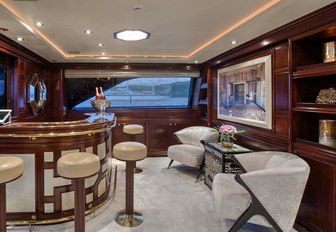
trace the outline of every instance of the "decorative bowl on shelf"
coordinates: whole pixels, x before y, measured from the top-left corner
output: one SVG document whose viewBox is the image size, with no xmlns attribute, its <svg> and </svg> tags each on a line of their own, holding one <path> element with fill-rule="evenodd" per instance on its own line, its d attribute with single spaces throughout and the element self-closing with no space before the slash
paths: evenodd
<svg viewBox="0 0 336 232">
<path fill-rule="evenodd" d="M 105 117 L 106 112 L 105 111 L 106 108 L 110 107 L 111 103 L 111 100 L 91 100 L 91 105 L 98 110 L 98 111 L 97 115 L 101 117 Z"/>
<path fill-rule="evenodd" d="M 316 103 L 327 104 L 336 104 L 336 89 L 331 87 L 332 88 L 326 89 L 321 89 L 316 99 Z"/>
</svg>

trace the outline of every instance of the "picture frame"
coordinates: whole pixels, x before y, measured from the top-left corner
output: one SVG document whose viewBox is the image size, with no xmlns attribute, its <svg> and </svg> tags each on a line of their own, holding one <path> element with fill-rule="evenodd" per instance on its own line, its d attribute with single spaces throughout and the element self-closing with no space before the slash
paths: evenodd
<svg viewBox="0 0 336 232">
<path fill-rule="evenodd" d="M 262 57 L 220 69 L 217 71 L 217 118 L 220 119 L 268 129 L 272 129 L 272 58 L 270 54 Z"/>
</svg>

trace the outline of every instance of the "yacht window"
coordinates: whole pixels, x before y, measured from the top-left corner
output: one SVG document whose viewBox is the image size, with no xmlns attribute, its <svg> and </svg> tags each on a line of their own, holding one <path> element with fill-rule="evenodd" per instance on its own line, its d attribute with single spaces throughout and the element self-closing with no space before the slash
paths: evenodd
<svg viewBox="0 0 336 232">
<path fill-rule="evenodd" d="M 67 97 L 68 109 L 79 110 L 92 109 L 91 100 L 95 99 L 96 92 L 95 87 L 102 87 L 107 100 L 112 100 L 111 108 L 178 108 L 189 108 L 192 90 L 192 83 L 194 78 L 188 77 L 138 77 L 136 78 L 103 78 L 99 79 L 95 78 L 66 78 L 67 90 Z"/>
</svg>

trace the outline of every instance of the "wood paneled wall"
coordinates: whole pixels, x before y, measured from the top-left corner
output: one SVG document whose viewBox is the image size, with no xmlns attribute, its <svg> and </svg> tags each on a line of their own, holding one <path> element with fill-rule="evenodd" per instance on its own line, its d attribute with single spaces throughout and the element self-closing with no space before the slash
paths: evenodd
<svg viewBox="0 0 336 232">
<path fill-rule="evenodd" d="M 209 68 L 211 69 L 210 88 L 212 93 L 212 102 L 208 104 L 213 106 L 212 112 L 211 125 L 213 126 L 223 124 L 224 120 L 217 119 L 217 73 L 218 69 L 243 62 L 249 60 L 267 55 L 272 55 L 272 128 L 271 130 L 258 127 L 250 126 L 233 122 L 228 122 L 234 125 L 238 128 L 246 131 L 247 132 L 239 136 L 239 143 L 255 150 L 280 150 L 284 151 L 289 149 L 290 132 L 289 128 L 290 120 L 290 91 L 289 87 L 290 79 L 288 61 L 288 45 L 285 41 L 273 47 L 268 47 L 258 51 L 256 53 L 245 56 L 240 56 L 235 59 L 225 62 L 225 64 Z"/>
<path fill-rule="evenodd" d="M 40 115 L 34 116 L 31 110 L 27 104 L 26 88 L 26 84 L 30 77 L 33 73 L 37 73 L 45 82 L 49 91 L 52 88 L 49 85 L 49 75 L 50 75 L 48 70 L 49 62 L 40 57 L 34 53 L 25 48 L 18 44 L 10 40 L 4 36 L 0 34 L 0 51 L 8 57 L 13 61 L 12 67 L 6 71 L 11 72 L 11 92 L 12 100 L 11 106 L 13 110 L 13 114 L 12 121 L 36 121 L 45 120 L 47 116 L 48 107 L 50 106 L 48 101 L 45 108 Z M 50 95 L 50 91 L 47 92 L 48 96 Z"/>
<path fill-rule="evenodd" d="M 106 112 L 115 113 L 117 120 L 117 124 L 112 130 L 112 146 L 119 142 L 128 141 L 132 138 L 128 135 L 124 134 L 122 130 L 124 125 L 129 124 L 138 124 L 144 126 L 144 133 L 136 136 L 136 141 L 143 143 L 147 146 L 148 156 L 166 156 L 167 148 L 171 145 L 178 143 L 173 133 L 186 127 L 196 125 L 197 121 L 197 111 L 192 109 L 136 109 L 130 110 L 124 109 L 126 110 L 109 110 Z M 83 118 L 84 116 L 82 111 L 68 111 L 67 115 L 64 119 L 69 120 L 77 120 Z"/>
<path fill-rule="evenodd" d="M 322 31 L 331 28 L 335 29 L 336 21 L 334 15 L 336 15 L 336 2 L 328 6 L 284 26 L 252 40 L 214 58 L 203 64 L 202 73 L 211 73 L 209 84 L 212 94 L 209 104 L 213 106 L 212 112 L 212 116 L 209 120 L 210 126 L 219 125 L 223 123 L 229 123 L 236 126 L 240 129 L 244 129 L 246 133 L 238 137 L 238 143 L 245 145 L 256 150 L 281 150 L 295 153 L 304 159 L 309 165 L 311 169 L 310 174 L 294 228 L 300 231 L 312 231 L 335 232 L 336 230 L 336 158 L 335 147 L 330 147 L 321 146 L 317 143 L 311 143 L 299 140 L 295 137 L 297 133 L 294 129 L 298 130 L 297 125 L 301 123 L 293 115 L 293 107 L 294 97 L 297 91 L 293 86 L 293 66 L 292 62 L 298 62 L 292 58 L 291 40 L 294 36 L 303 35 L 307 35 L 312 31 Z M 272 54 L 272 129 L 269 130 L 232 122 L 228 122 L 217 119 L 217 73 L 218 69 L 266 55 L 267 54 Z M 270 41 L 270 44 L 263 46 L 261 41 Z M 336 36 L 328 38 L 335 40 Z M 303 131 L 307 128 L 298 128 Z M 334 114 L 328 116 L 334 118 Z M 308 130 L 310 125 L 306 125 Z"/>
</svg>

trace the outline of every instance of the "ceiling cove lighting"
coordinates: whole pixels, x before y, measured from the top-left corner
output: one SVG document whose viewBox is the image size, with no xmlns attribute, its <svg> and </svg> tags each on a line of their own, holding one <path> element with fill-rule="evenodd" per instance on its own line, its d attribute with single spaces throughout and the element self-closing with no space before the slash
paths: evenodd
<svg viewBox="0 0 336 232">
<path fill-rule="evenodd" d="M 138 41 L 142 40 L 147 39 L 150 37 L 150 33 L 147 32 L 143 30 L 121 30 L 123 31 L 115 32 L 114 34 L 114 38 L 125 41 Z"/>
<path fill-rule="evenodd" d="M 265 11 L 273 6 L 277 4 L 283 0 L 271 0 L 271 1 L 259 8 L 255 11 L 243 18 L 238 21 L 230 26 L 228 28 L 218 35 L 214 37 L 187 55 L 186 54 L 186 58 L 192 57 L 193 55 L 197 53 L 203 49 L 207 47 L 219 39 L 228 34 L 242 25 L 246 23 Z"/>
<path fill-rule="evenodd" d="M 203 49 L 209 46 L 221 38 L 249 21 L 265 11 L 270 8 L 282 1 L 283 0 L 270 0 L 270 1 L 245 17 L 241 19 L 227 28 L 221 33 L 207 41 L 204 42 L 200 47 L 196 48 L 188 54 L 182 55 L 159 55 L 161 54 L 153 55 L 148 55 L 150 58 L 164 58 L 162 57 L 170 58 L 183 59 L 187 59 L 191 57 Z M 87 57 L 87 54 L 75 55 L 68 54 L 59 46 L 53 41 L 37 29 L 36 28 L 32 28 L 34 32 L 42 39 L 48 43 L 51 46 L 65 58 L 78 58 Z M 25 22 L 26 25 L 30 25 L 30 27 L 33 27 L 27 19 L 23 17 L 21 13 L 16 10 L 16 9 L 6 2 L 0 0 L 0 4 L 1 5 L 19 21 Z M 139 57 L 143 57 L 147 56 L 147 55 L 131 55 L 117 54 L 113 54 L 113 57 L 120 58 L 124 58 L 128 56 L 135 57 L 135 58 Z"/>
</svg>

